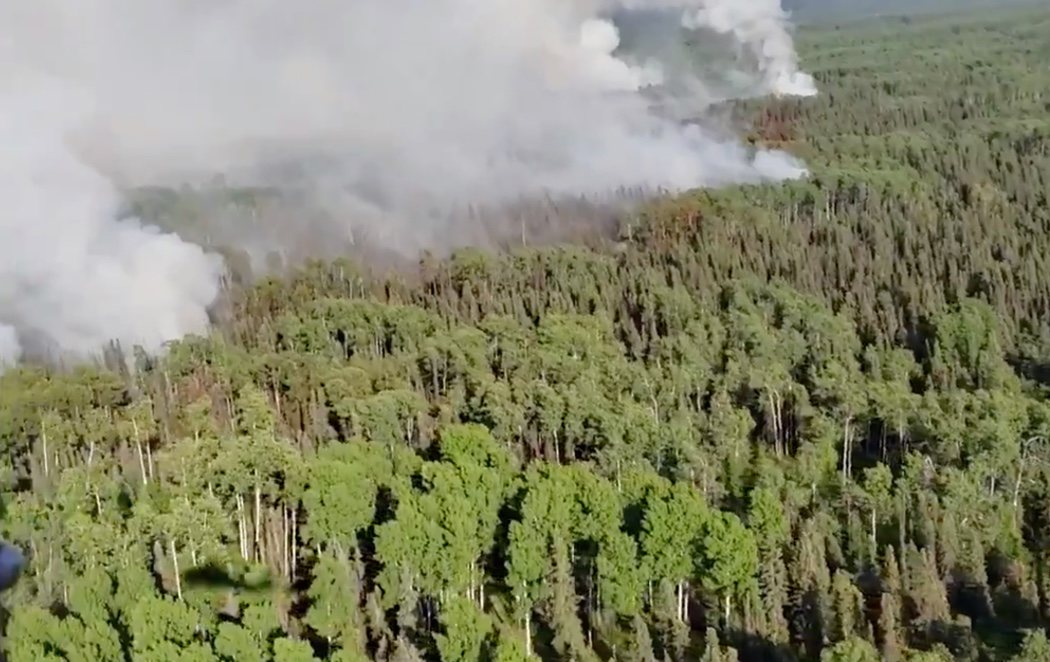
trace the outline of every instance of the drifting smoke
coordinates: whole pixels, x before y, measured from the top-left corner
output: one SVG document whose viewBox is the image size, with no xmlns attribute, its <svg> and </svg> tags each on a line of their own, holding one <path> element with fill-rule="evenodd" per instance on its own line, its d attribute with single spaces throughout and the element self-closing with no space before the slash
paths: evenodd
<svg viewBox="0 0 1050 662">
<path fill-rule="evenodd" d="M 783 27 L 786 16 L 780 6 L 780 0 L 754 0 L 750 2 L 711 2 L 683 15 L 683 26 L 690 29 L 708 28 L 722 34 L 732 35 L 736 41 L 748 49 L 756 61 L 764 86 L 774 94 L 794 96 L 814 96 L 817 91 L 812 77 L 798 70 L 796 56 L 792 40 Z"/>
<path fill-rule="evenodd" d="M 724 98 L 687 68 L 676 68 L 621 42 L 620 27 L 647 12 L 670 12 L 676 20 L 659 38 L 679 40 L 683 32 L 729 39 L 732 45 L 713 66 L 742 75 L 737 94 L 814 94 L 812 80 L 800 72 L 779 0 L 316 0 L 305 4 L 278 0 L 0 0 L 0 138 L 5 150 L 0 186 L 0 364 L 30 350 L 87 356 L 112 339 L 154 350 L 170 339 L 207 329 L 209 307 L 218 295 L 222 263 L 195 245 L 118 215 L 122 189 L 202 181 L 220 172 L 233 184 L 288 183 L 290 171 L 340 211 L 345 235 L 362 226 L 386 245 L 405 251 L 450 244 L 457 229 L 447 210 L 466 204 L 500 204 L 532 195 L 602 194 L 625 186 L 670 189 L 783 179 L 803 175 L 803 167 L 783 152 L 752 152 L 730 136 L 695 122 L 685 124 L 656 110 L 670 100 L 700 116 L 705 107 Z"/>
</svg>

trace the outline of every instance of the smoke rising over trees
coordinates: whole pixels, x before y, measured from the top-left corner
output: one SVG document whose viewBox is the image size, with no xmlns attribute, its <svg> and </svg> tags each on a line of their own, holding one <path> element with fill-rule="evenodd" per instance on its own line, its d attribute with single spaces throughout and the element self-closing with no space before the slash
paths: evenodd
<svg viewBox="0 0 1050 662">
<path fill-rule="evenodd" d="M 362 229 L 381 245 L 412 255 L 422 249 L 445 249 L 462 241 L 454 208 L 477 204 L 503 204 L 529 196 L 604 195 L 625 186 L 678 190 L 699 186 L 778 180 L 803 175 L 802 164 L 782 152 L 754 152 L 715 123 L 683 123 L 654 110 L 676 89 L 675 103 L 700 118 L 714 99 L 699 78 L 672 88 L 659 62 L 620 51 L 615 16 L 659 9 L 675 15 L 661 36 L 669 40 L 703 29 L 720 35 L 745 56 L 725 48 L 713 67 L 738 71 L 742 93 L 814 93 L 811 79 L 799 71 L 790 34 L 777 1 L 729 2 L 725 0 L 555 0 L 322 1 L 300 6 L 277 0 L 189 2 L 107 0 L 86 5 L 46 0 L 0 5 L 0 95 L 4 144 L 12 146 L 0 182 L 5 198 L 0 259 L 0 356 L 47 352 L 87 356 L 112 339 L 154 350 L 166 341 L 205 330 L 222 272 L 220 261 L 187 242 L 118 217 L 123 189 L 206 181 L 218 174 L 237 184 L 299 186 L 330 209 L 334 232 L 349 237 Z M 252 236 L 237 242 L 255 250 Z"/>
<path fill-rule="evenodd" d="M 447 259 L 425 257 L 411 277 L 370 278 L 348 259 L 315 263 L 232 291 L 229 321 L 205 336 L 176 341 L 166 354 L 67 370 L 23 365 L 0 374 L 0 538 L 24 551 L 26 570 L 2 602 L 3 645 L 9 660 L 518 661 L 1034 661 L 1047 659 L 1050 618 L 1050 267 L 1050 124 L 1047 120 L 1050 12 L 868 22 L 799 33 L 805 60 L 823 93 L 812 99 L 756 99 L 731 106 L 753 122 L 749 143 L 785 146 L 805 156 L 811 175 L 802 181 L 731 187 L 672 195 L 629 217 L 617 244 L 460 251 Z M 181 211 L 179 191 L 167 191 L 171 214 Z"/>
</svg>

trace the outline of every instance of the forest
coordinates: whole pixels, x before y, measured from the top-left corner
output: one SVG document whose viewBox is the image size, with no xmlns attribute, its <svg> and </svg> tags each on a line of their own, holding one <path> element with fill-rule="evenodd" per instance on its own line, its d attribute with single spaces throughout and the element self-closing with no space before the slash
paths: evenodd
<svg viewBox="0 0 1050 662">
<path fill-rule="evenodd" d="M 1039 6 L 1041 0 L 783 0 L 782 5 L 785 10 L 790 12 L 794 21 L 809 24 L 816 24 L 839 20 L 850 20 L 858 18 L 879 16 L 910 17 L 926 14 L 936 14 L 997 8 L 1010 8 Z"/>
<path fill-rule="evenodd" d="M 1050 661 L 1050 190 L 1050 11 L 1031 9 L 827 24 L 801 30 L 800 49 L 823 92 L 816 98 L 752 101 L 732 109 L 754 143 L 781 146 L 805 158 L 812 176 L 793 183 L 697 191 L 651 202 L 593 240 L 464 250 L 382 274 L 353 258 L 314 261 L 250 283 L 231 282 L 228 309 L 214 334 L 175 342 L 162 358 L 139 353 L 89 366 L 19 366 L 0 373 L 0 536 L 27 556 L 22 578 L 2 596 L 2 646 L 10 662 L 35 661 L 554 661 Z"/>
</svg>

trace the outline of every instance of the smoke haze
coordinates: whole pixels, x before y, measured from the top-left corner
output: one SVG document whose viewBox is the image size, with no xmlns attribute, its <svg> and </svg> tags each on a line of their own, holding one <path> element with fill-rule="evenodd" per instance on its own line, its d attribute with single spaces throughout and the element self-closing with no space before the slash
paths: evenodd
<svg viewBox="0 0 1050 662">
<path fill-rule="evenodd" d="M 88 356 L 112 339 L 154 350 L 170 339 L 205 330 L 223 269 L 220 259 L 177 237 L 118 216 L 122 189 L 205 181 L 219 173 L 234 184 L 299 183 L 338 211 L 336 232 L 349 236 L 363 228 L 382 245 L 406 252 L 455 244 L 457 225 L 447 210 L 466 204 L 502 204 L 533 195 L 601 195 L 622 187 L 680 189 L 798 177 L 805 169 L 779 151 L 753 153 L 728 133 L 699 122 L 684 123 L 655 109 L 673 106 L 700 118 L 705 107 L 724 99 L 765 94 L 814 95 L 813 79 L 800 72 L 780 0 L 316 0 L 304 4 L 278 0 L 0 0 L 0 140 L 6 152 L 0 177 L 0 366 L 31 350 Z M 720 47 L 697 68 L 680 50 L 676 61 L 660 56 L 689 34 Z M 626 43 L 633 19 L 658 16 Z M 705 79 L 704 70 L 729 75 L 717 82 Z"/>
</svg>

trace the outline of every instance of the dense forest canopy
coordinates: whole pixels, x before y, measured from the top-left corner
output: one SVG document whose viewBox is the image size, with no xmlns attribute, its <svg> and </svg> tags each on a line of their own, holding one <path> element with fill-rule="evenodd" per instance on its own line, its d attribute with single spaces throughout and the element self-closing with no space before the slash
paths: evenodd
<svg viewBox="0 0 1050 662">
<path fill-rule="evenodd" d="M 392 661 L 657 660 L 1050 660 L 1050 381 L 1050 11 L 1031 11 L 815 27 L 800 33 L 807 68 L 824 91 L 815 99 L 754 102 L 733 108 L 755 143 L 784 146 L 807 159 L 812 177 L 793 184 L 701 191 L 657 202 L 625 220 L 615 241 L 457 253 L 449 259 L 425 258 L 409 273 L 382 279 L 348 259 L 316 263 L 249 285 L 232 284 L 225 321 L 211 336 L 176 342 L 164 357 L 114 355 L 108 367 L 19 367 L 0 375 L 3 512 L 0 534 L 28 556 L 23 579 L 4 596 L 4 647 L 9 660 L 388 660 Z"/>
</svg>

